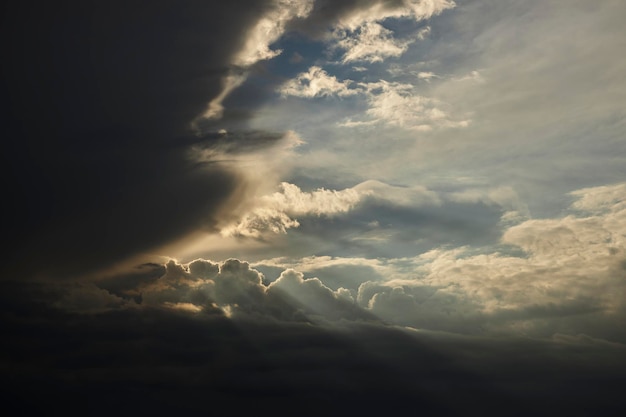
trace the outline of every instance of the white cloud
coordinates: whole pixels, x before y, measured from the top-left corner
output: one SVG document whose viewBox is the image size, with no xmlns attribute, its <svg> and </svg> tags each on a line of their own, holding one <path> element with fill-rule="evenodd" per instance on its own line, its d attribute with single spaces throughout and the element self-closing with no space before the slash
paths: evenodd
<svg viewBox="0 0 626 417">
<path fill-rule="evenodd" d="M 290 80 L 280 87 L 279 92 L 284 96 L 291 96 L 311 98 L 315 97 L 332 96 L 336 96 L 343 97 L 358 94 L 358 90 L 350 89 L 351 80 L 338 81 L 336 77 L 330 75 L 324 70 L 317 66 L 311 66 L 308 71 L 298 74 L 295 79 Z"/>
<path fill-rule="evenodd" d="M 267 231 L 274 233 L 286 233 L 287 229 L 300 226 L 298 221 L 292 218 L 298 216 L 330 216 L 349 211 L 361 198 L 358 192 L 353 189 L 347 189 L 339 191 L 320 188 L 311 192 L 304 192 L 296 185 L 283 182 L 280 186 L 280 190 L 272 194 L 263 196 L 259 199 L 258 203 L 235 224 L 222 229 L 222 235 L 229 235 L 257 237 Z"/>
<path fill-rule="evenodd" d="M 345 50 L 342 60 L 343 64 L 356 61 L 380 62 L 389 57 L 397 57 L 403 54 L 411 43 L 418 39 L 423 40 L 430 32 L 430 27 L 421 28 L 412 38 L 401 40 L 395 38 L 392 31 L 382 26 L 380 22 L 390 19 L 411 19 L 418 21 L 428 19 L 447 9 L 455 7 L 455 2 L 446 0 L 408 0 L 394 3 L 379 1 L 370 3 L 368 6 L 354 9 L 349 13 L 341 17 L 332 36 L 333 40 L 332 49 L 340 49 Z"/>
<path fill-rule="evenodd" d="M 578 198 L 572 205 L 572 209 L 594 213 L 610 212 L 613 213 L 626 209 L 626 200 L 623 199 L 626 194 L 626 184 L 617 184 L 615 185 L 610 185 L 597 187 L 587 188 L 575 191 L 570 194 Z"/>
<path fill-rule="evenodd" d="M 369 107 L 366 113 L 374 121 L 405 128 L 411 130 L 428 131 L 438 127 L 467 127 L 470 122 L 467 118 L 459 120 L 453 117 L 447 109 L 448 105 L 436 99 L 419 95 L 414 85 L 384 81 L 362 85 L 366 88 Z"/>
<path fill-rule="evenodd" d="M 322 188 L 309 192 L 304 192 L 296 185 L 284 182 L 280 184 L 280 190 L 271 194 L 259 197 L 255 205 L 236 222 L 223 228 L 221 233 L 225 236 L 237 236 L 260 237 L 264 232 L 279 233 L 286 233 L 288 229 L 298 227 L 299 223 L 296 218 L 303 216 L 331 216 L 348 212 L 360 203 L 367 199 L 374 199 L 384 201 L 397 206 L 416 207 L 427 205 L 438 205 L 441 201 L 436 193 L 420 186 L 406 187 L 393 186 L 377 181 L 370 180 L 342 190 L 330 190 Z"/>
<path fill-rule="evenodd" d="M 313 0 L 274 0 L 273 6 L 266 14 L 259 18 L 257 22 L 249 31 L 243 46 L 234 57 L 233 64 L 239 66 L 249 66 L 261 60 L 270 59 L 280 54 L 283 51 L 270 49 L 270 45 L 277 40 L 283 35 L 287 23 L 296 18 L 305 18 L 311 11 L 313 7 Z"/>
<path fill-rule="evenodd" d="M 353 127 L 366 126 L 382 123 L 411 130 L 426 131 L 441 127 L 456 128 L 469 126 L 469 119 L 455 117 L 450 114 L 450 105 L 433 98 L 419 95 L 416 86 L 407 83 L 389 82 L 384 80 L 368 83 L 356 83 L 351 80 L 340 81 L 319 67 L 313 66 L 306 72 L 301 73 L 281 86 L 278 91 L 284 96 L 291 96 L 313 98 L 313 97 L 336 96 L 343 97 L 357 95 L 365 97 L 369 107 L 366 111 L 367 118 L 355 119 L 349 118 L 337 124 L 341 127 Z M 433 78 L 435 74 L 423 73 L 425 78 Z"/>
<path fill-rule="evenodd" d="M 381 260 L 377 259 L 357 258 L 349 258 L 325 256 L 312 256 L 297 259 L 283 258 L 284 257 L 263 260 L 252 264 L 258 266 L 270 266 L 285 269 L 294 269 L 303 272 L 311 272 L 317 270 L 326 268 L 352 266 L 365 266 L 383 272 L 388 272 Z"/>
<path fill-rule="evenodd" d="M 414 40 L 398 40 L 393 37 L 393 32 L 379 24 L 374 22 L 368 22 L 361 26 L 357 33 L 352 36 L 343 36 L 336 42 L 335 47 L 346 51 L 342 58 L 344 64 L 356 61 L 377 62 L 381 62 L 388 57 L 397 57 L 403 54 L 407 50 L 409 45 Z"/>
<path fill-rule="evenodd" d="M 438 77 L 435 73 L 427 71 L 420 71 L 419 73 L 418 71 L 417 77 L 420 79 L 429 80 L 432 78 L 438 78 Z"/>
<path fill-rule="evenodd" d="M 353 304 L 353 300 L 350 292 L 342 288 L 334 291 L 326 286 L 317 278 L 311 278 L 305 279 L 302 273 L 292 269 L 288 269 L 280 274 L 278 279 L 270 284 L 267 289 L 269 294 L 279 291 L 284 293 L 298 301 L 301 305 L 306 306 L 310 311 L 332 317 L 345 308 L 345 303 Z"/>
<path fill-rule="evenodd" d="M 338 23 L 339 27 L 353 31 L 368 23 L 383 21 L 390 18 L 406 18 L 418 21 L 428 19 L 435 15 L 439 14 L 445 10 L 455 7 L 455 2 L 448 0 L 404 0 L 400 2 L 392 2 L 380 1 L 372 2 L 366 7 L 356 8 L 341 18 Z"/>
<path fill-rule="evenodd" d="M 419 40 L 423 40 L 430 35 L 431 31 L 431 27 L 430 26 L 426 26 L 418 31 L 416 35 L 416 36 Z"/>
</svg>

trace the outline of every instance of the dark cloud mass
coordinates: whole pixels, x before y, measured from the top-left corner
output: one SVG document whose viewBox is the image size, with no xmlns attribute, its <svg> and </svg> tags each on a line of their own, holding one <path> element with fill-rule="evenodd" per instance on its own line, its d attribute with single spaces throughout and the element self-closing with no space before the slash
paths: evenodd
<svg viewBox="0 0 626 417">
<path fill-rule="evenodd" d="M 621 392 L 625 367 L 624 346 L 562 335 L 550 342 L 523 338 L 495 339 L 409 331 L 368 320 L 313 325 L 310 321 L 261 318 L 250 315 L 229 318 L 212 309 L 196 312 L 151 307 L 118 309 L 86 314 L 64 312 L 41 303 L 51 296 L 42 287 L 18 288 L 5 282 L 2 286 L 3 379 L 10 384 L 2 392 L 3 404 L 32 414 L 60 410 L 69 415 L 170 415 L 174 413 L 209 413 L 218 410 L 221 415 L 241 415 L 268 411 L 280 415 L 375 415 L 400 412 L 442 416 L 473 415 L 523 416 L 528 415 L 617 415 L 624 411 Z M 223 267 L 223 273 L 244 277 L 252 272 L 243 264 L 233 261 Z M 177 280 L 175 265 L 168 265 L 169 280 Z M 209 264 L 194 269 L 215 274 Z M 299 280 L 292 274 L 290 286 Z"/>
<path fill-rule="evenodd" d="M 205 111 L 208 103 L 221 92 L 222 78 L 229 70 L 230 59 L 240 46 L 246 30 L 269 3 L 264 1 L 237 1 L 220 4 L 202 1 L 132 1 L 102 2 L 9 2 L 4 11 L 2 27 L 3 69 L 3 187 L 6 197 L 4 206 L 9 257 L 14 270 L 61 275 L 88 271 L 170 241 L 195 228 L 212 228 L 215 213 L 237 185 L 238 178 L 224 167 L 198 165 L 187 158 L 191 122 Z M 72 265 L 60 265 L 60 260 L 72 257 Z"/>
</svg>

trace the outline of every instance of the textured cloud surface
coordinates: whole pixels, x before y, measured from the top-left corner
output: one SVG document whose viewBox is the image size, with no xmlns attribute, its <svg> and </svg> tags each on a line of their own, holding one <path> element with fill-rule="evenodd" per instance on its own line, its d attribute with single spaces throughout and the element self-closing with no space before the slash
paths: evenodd
<svg viewBox="0 0 626 417">
<path fill-rule="evenodd" d="M 625 5 L 622 1 L 544 0 L 286 0 L 61 2 L 41 5 L 10 3 L 2 16 L 2 101 L 4 257 L 0 270 L 2 402 L 29 415 L 241 415 L 256 414 L 328 416 L 410 414 L 441 416 L 481 415 L 485 416 L 626 415 L 626 367 L 626 94 L 624 40 Z"/>
</svg>

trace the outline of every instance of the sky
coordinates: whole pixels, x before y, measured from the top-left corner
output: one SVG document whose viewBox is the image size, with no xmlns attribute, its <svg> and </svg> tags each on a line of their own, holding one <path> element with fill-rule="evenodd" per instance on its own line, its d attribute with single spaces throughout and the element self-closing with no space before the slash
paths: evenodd
<svg viewBox="0 0 626 417">
<path fill-rule="evenodd" d="M 626 411 L 622 390 L 626 380 L 626 70 L 626 3 L 620 0 L 235 0 L 63 1 L 5 4 L 2 15 L 2 168 L 4 253 L 0 275 L 2 354 L 3 403 L 37 413 L 57 411 L 84 416 L 221 412 L 222 416 L 266 412 L 278 415 L 393 415 L 406 412 L 440 416 L 617 415 Z"/>
</svg>

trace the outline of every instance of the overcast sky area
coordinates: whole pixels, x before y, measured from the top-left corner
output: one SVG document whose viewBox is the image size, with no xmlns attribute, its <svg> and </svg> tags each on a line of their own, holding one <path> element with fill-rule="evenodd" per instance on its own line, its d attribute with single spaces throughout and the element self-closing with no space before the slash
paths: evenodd
<svg viewBox="0 0 626 417">
<path fill-rule="evenodd" d="M 80 416 L 274 413 L 278 415 L 382 415 L 613 416 L 626 412 L 626 152 L 626 3 L 621 0 L 231 0 L 226 2 L 191 0 L 60 1 L 6 4 L 2 16 L 2 165 L 4 254 L 0 274 L 2 353 L 3 402 L 33 413 L 62 412 Z"/>
</svg>

